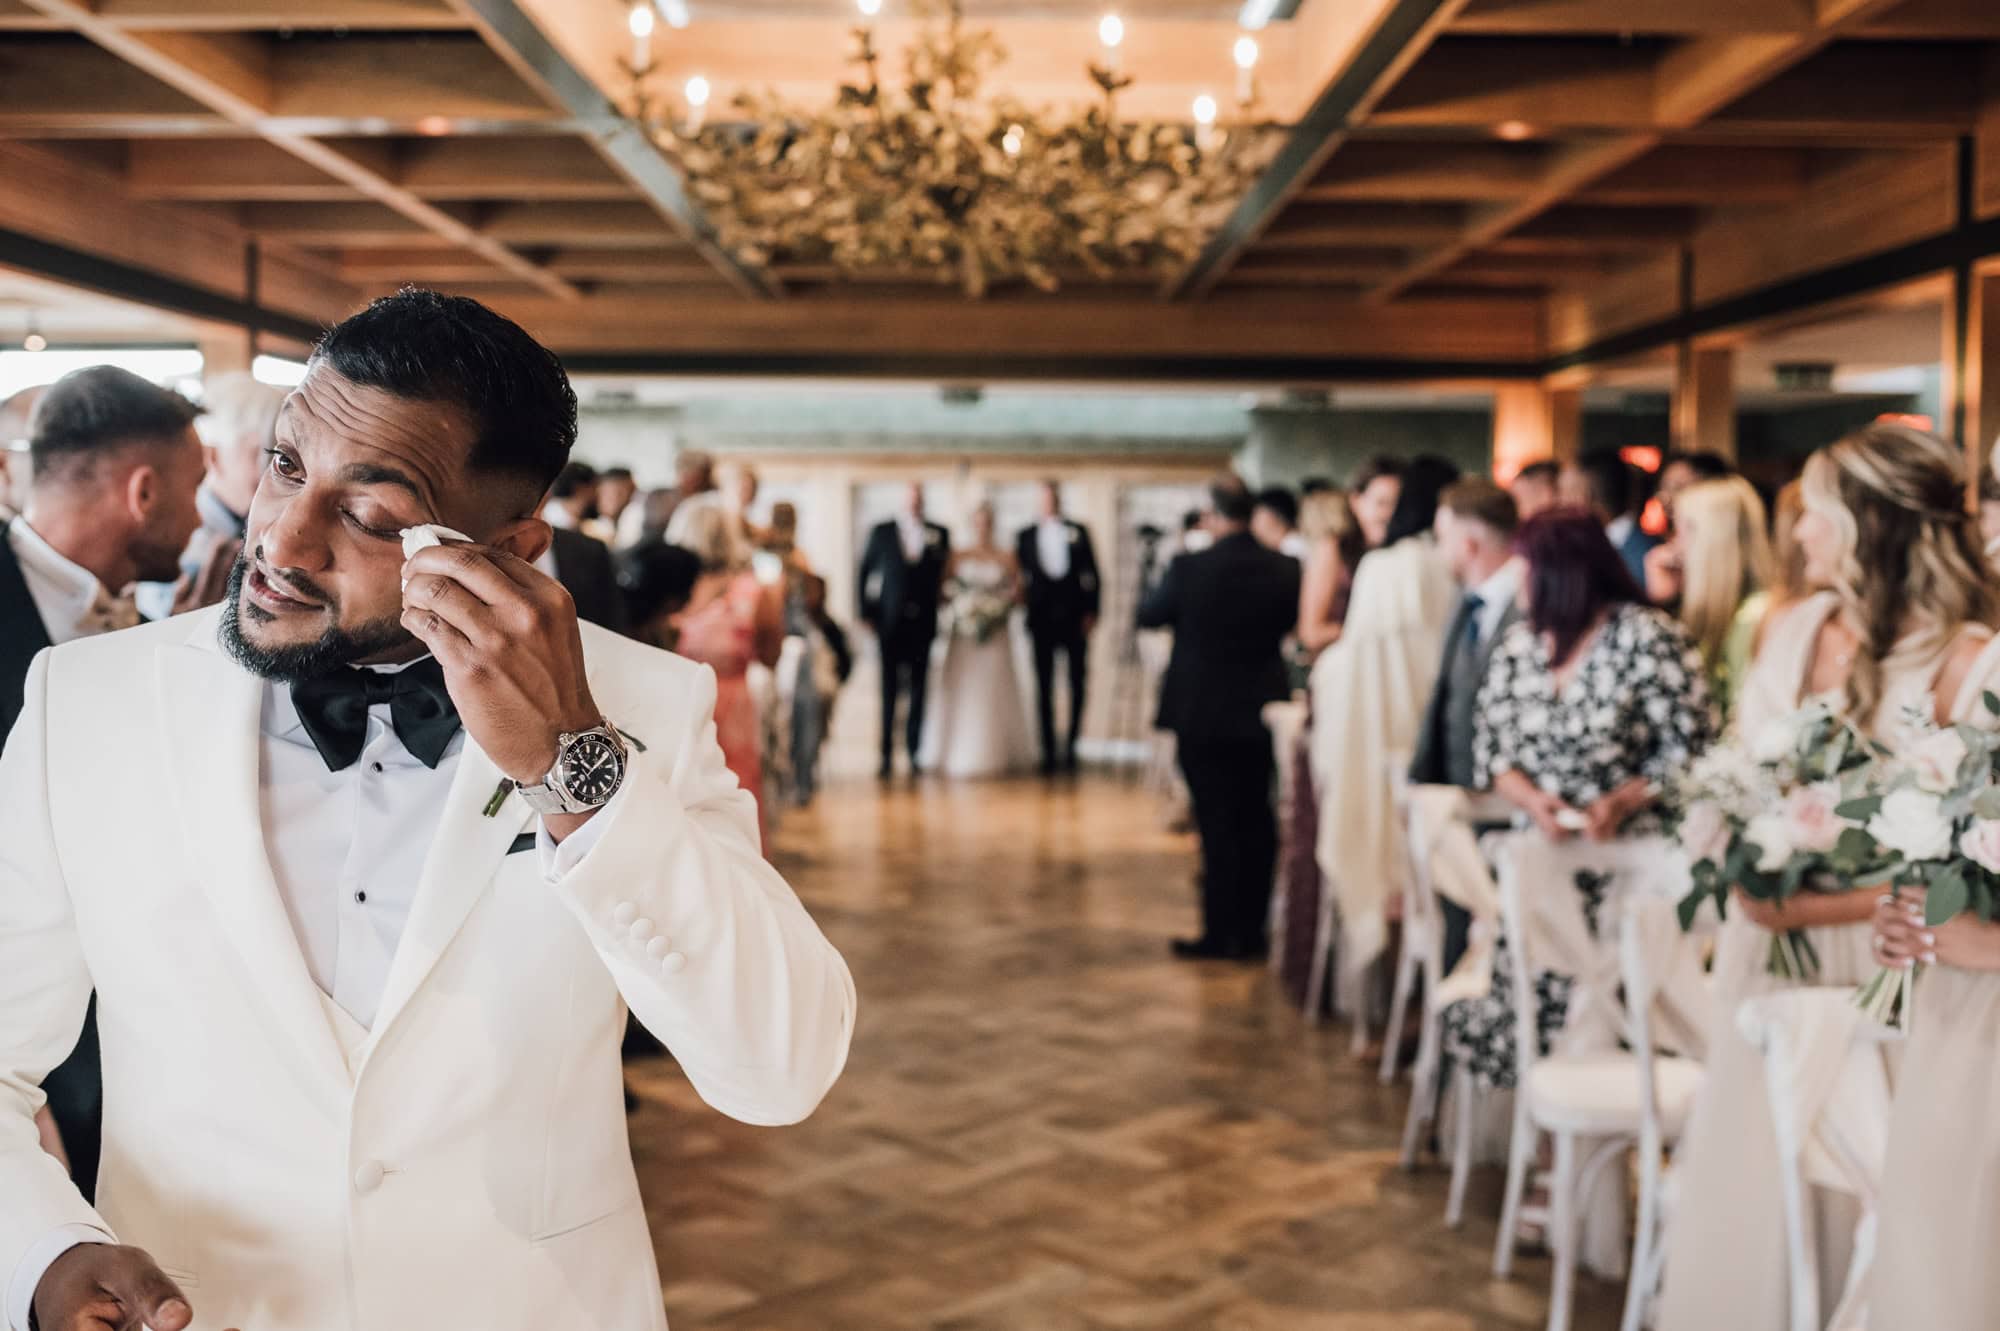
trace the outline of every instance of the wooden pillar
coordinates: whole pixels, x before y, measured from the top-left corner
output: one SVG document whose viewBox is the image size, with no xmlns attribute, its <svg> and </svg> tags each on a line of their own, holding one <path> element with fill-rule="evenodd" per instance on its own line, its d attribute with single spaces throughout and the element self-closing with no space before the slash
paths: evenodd
<svg viewBox="0 0 2000 1331">
<path fill-rule="evenodd" d="M 1734 350 L 1727 347 L 1706 348 L 1683 344 L 1678 358 L 1672 406 L 1672 436 L 1676 450 L 1711 452 L 1733 461 L 1736 457 Z"/>
<path fill-rule="evenodd" d="M 1568 460 L 1576 455 L 1580 437 L 1582 394 L 1578 387 L 1553 387 L 1540 383 L 1507 383 L 1495 389 L 1491 465 L 1494 478 L 1503 484 L 1508 483 L 1528 463 L 1544 459 Z"/>
<path fill-rule="evenodd" d="M 1947 419 L 1939 423 L 1941 431 L 1965 449 L 1968 472 L 1976 489 L 1979 471 L 1988 465 L 1996 439 L 2000 439 L 2000 273 L 1963 269 L 1954 275 L 1953 299 L 1947 305 L 1945 370 Z"/>
<path fill-rule="evenodd" d="M 203 335 L 198 343 L 203 359 L 203 379 L 231 372 L 246 372 L 250 370 L 253 357 L 251 338 L 247 330 L 220 330 Z"/>
</svg>

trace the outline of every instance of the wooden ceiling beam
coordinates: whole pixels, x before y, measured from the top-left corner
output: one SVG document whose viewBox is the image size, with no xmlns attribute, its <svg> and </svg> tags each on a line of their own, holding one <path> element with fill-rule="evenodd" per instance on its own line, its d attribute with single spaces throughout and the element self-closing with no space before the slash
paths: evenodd
<svg viewBox="0 0 2000 1331">
<path fill-rule="evenodd" d="M 482 233 L 508 245 L 533 247 L 569 244 L 603 248 L 627 245 L 650 247 L 670 241 L 686 242 L 680 233 L 668 225 L 651 206 L 636 201 L 623 203 L 576 204 L 572 203 L 496 203 L 481 209 L 479 227 Z"/>
<path fill-rule="evenodd" d="M 1524 38 L 1450 37 L 1438 40 L 1383 99 L 1368 121 L 1371 127 L 1461 127 L 1483 131 L 1508 121 L 1540 134 L 1563 129 L 1643 129 L 1653 124 L 1653 78 L 1657 52 L 1651 44 L 1569 39 L 1542 41 Z"/>
<path fill-rule="evenodd" d="M 500 199 L 535 201 L 616 201 L 632 199 L 632 188 L 589 145 L 572 137 L 530 142 L 503 138 L 441 138 L 406 141 L 400 145 L 395 180 L 420 197 L 438 201 Z"/>
<path fill-rule="evenodd" d="M 1458 203 L 1517 199 L 1531 192 L 1547 174 L 1552 150 L 1541 144 L 1390 142 L 1358 140 L 1349 143 L 1298 193 L 1302 201 L 1376 200 Z"/>
<path fill-rule="evenodd" d="M 1813 20 L 1809 0 L 1777 0 L 1761 4 L 1743 0 L 1544 0 L 1474 0 L 1454 25 L 1454 32 L 1493 35 L 1547 35 L 1620 36 L 1627 34 L 1681 36 L 1809 29 Z"/>
<path fill-rule="evenodd" d="M 1634 163 L 1659 146 L 1665 133 L 1703 123 L 1747 93 L 1806 60 L 1857 25 L 1889 9 L 1898 0 L 1815 0 L 1814 23 L 1800 31 L 1698 37 L 1680 42 L 1663 53 L 1655 69 L 1652 117 L 1658 129 L 1570 147 L 1552 164 L 1545 179 L 1519 202 L 1491 207 L 1457 240 L 1430 252 L 1392 280 L 1369 291 L 1371 301 L 1388 301 L 1453 266 L 1482 246 L 1508 234 L 1609 175 Z"/>
<path fill-rule="evenodd" d="M 253 132 L 332 178 L 418 222 L 497 267 L 559 299 L 576 299 L 580 294 L 574 286 L 513 251 L 467 227 L 462 221 L 399 185 L 361 155 L 322 140 L 270 128 L 265 121 L 297 101 L 303 72 L 297 55 L 269 58 L 253 40 L 224 35 L 130 32 L 108 23 L 82 0 L 28 0 L 40 12 L 63 23 L 143 73 Z M 359 84 L 380 88 L 382 69 L 351 54 L 334 60 Z M 448 96 L 454 69 L 462 76 L 467 66 L 440 60 L 446 79 L 439 96 Z M 427 67 L 415 86 L 420 94 L 431 74 Z M 407 99 L 413 91 L 405 85 L 398 95 Z"/>
<path fill-rule="evenodd" d="M 1811 184 L 1813 155 L 1808 149 L 1671 145 L 1655 149 L 1637 161 L 1607 174 L 1576 194 L 1578 205 L 1623 208 L 1774 205 L 1801 198 Z"/>
<path fill-rule="evenodd" d="M 284 202 L 247 203 L 236 208 L 232 215 L 237 224 L 260 237 L 308 248 L 388 247 L 406 246 L 451 247 L 451 243 L 417 222 L 376 202 L 302 203 Z"/>
<path fill-rule="evenodd" d="M 406 29 L 439 31 L 462 27 L 463 23 L 442 0 L 313 0 L 308 4 L 274 4 L 267 0 L 97 0 L 96 10 L 105 21 L 130 30 L 220 31 L 327 30 L 377 31 Z"/>
<path fill-rule="evenodd" d="M 1355 203 L 1326 209 L 1300 203 L 1288 209 L 1259 239 L 1254 252 L 1261 253 L 1355 245 L 1414 245 L 1445 240 L 1462 229 L 1469 209 L 1458 204 L 1379 204 Z"/>
</svg>

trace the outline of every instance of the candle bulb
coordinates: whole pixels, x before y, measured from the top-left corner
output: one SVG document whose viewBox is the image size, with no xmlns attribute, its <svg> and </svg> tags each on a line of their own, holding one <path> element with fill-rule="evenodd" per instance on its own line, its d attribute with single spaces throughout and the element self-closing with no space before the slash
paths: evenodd
<svg viewBox="0 0 2000 1331">
<path fill-rule="evenodd" d="M 631 65 L 635 72 L 643 72 L 651 68 L 651 39 L 655 24 L 655 18 L 650 0 L 640 0 L 631 7 L 628 18 L 628 27 L 633 40 Z"/>
<path fill-rule="evenodd" d="M 1215 97 L 1203 92 L 1193 100 L 1192 112 L 1196 125 L 1196 145 L 1204 150 L 1210 149 L 1218 139 L 1215 128 L 1219 109 Z"/>
<path fill-rule="evenodd" d="M 864 19 L 872 20 L 880 14 L 882 7 L 882 0 L 856 0 L 857 7 Z"/>
<path fill-rule="evenodd" d="M 1099 37 L 1104 50 L 1105 68 L 1115 75 L 1121 72 L 1121 61 L 1120 50 L 1124 34 L 1124 26 L 1121 19 L 1115 14 L 1107 14 L 1100 20 Z"/>
<path fill-rule="evenodd" d="M 705 108 L 711 97 L 711 86 L 704 76 L 696 75 L 688 79 L 684 91 L 688 111 L 688 130 L 689 134 L 698 133 L 702 126 L 705 116 Z"/>
<path fill-rule="evenodd" d="M 1255 100 L 1255 69 L 1261 53 L 1256 39 L 1246 35 L 1239 37 L 1234 48 L 1234 59 L 1237 69 L 1236 97 L 1239 104 L 1247 106 Z"/>
</svg>

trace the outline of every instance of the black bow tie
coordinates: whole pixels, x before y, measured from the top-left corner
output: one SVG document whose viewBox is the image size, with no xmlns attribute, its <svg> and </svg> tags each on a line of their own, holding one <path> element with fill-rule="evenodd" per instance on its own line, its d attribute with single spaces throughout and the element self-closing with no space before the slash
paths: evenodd
<svg viewBox="0 0 2000 1331">
<path fill-rule="evenodd" d="M 394 673 L 351 668 L 291 685 L 292 701 L 310 738 L 331 772 L 343 770 L 358 760 L 366 742 L 368 709 L 373 705 L 389 704 L 392 727 L 405 748 L 428 767 L 435 768 L 460 726 L 458 712 L 445 686 L 442 668 L 436 658 L 427 658 Z"/>
</svg>

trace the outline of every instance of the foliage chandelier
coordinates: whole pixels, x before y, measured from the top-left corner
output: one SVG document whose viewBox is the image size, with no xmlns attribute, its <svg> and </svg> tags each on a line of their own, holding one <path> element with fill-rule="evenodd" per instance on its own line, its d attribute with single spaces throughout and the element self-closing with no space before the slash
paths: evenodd
<svg viewBox="0 0 2000 1331">
<path fill-rule="evenodd" d="M 825 108 L 788 104 L 773 92 L 740 93 L 726 123 L 704 124 L 707 81 L 689 79 L 686 115 L 677 121 L 646 87 L 652 68 L 642 46 L 630 68 L 635 118 L 680 168 L 720 244 L 751 265 L 831 265 L 846 274 L 951 281 L 976 298 L 998 283 L 1023 282 L 1048 292 L 1075 278 L 1164 277 L 1191 262 L 1270 161 L 1278 137 L 1262 126 L 1217 128 L 1213 98 L 1197 99 L 1195 124 L 1126 122 L 1118 115 L 1117 96 L 1132 83 L 1112 57 L 1087 69 L 1102 98 L 1084 109 L 1056 112 L 982 89 L 1006 55 L 993 30 L 966 26 L 958 0 L 917 0 L 918 34 L 903 54 L 904 78 L 899 88 L 885 84 L 873 29 L 865 23 L 850 33 L 849 61 L 860 70 Z M 1247 78 L 1237 89 L 1246 105 L 1252 96 Z"/>
</svg>

